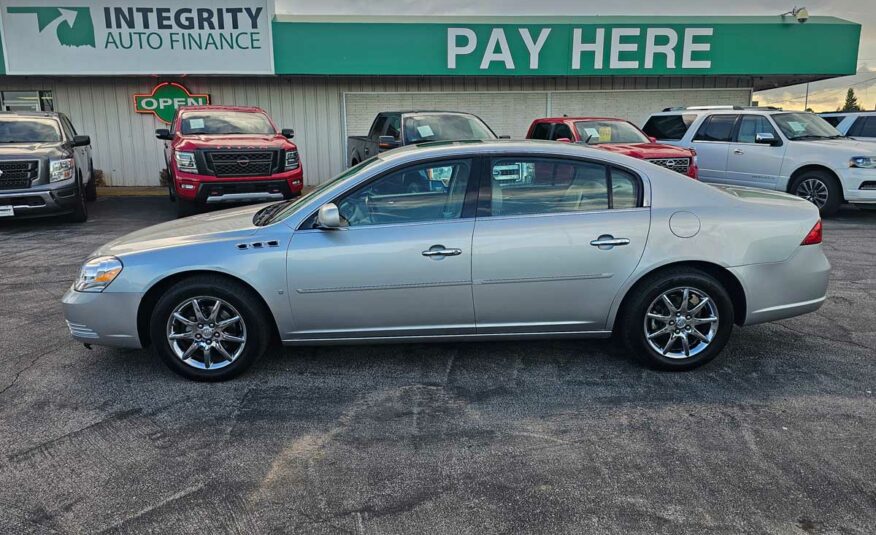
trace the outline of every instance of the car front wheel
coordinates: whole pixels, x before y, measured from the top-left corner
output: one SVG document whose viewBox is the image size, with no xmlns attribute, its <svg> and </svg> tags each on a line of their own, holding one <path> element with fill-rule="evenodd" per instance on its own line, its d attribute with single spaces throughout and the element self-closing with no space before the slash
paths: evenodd
<svg viewBox="0 0 876 535">
<path fill-rule="evenodd" d="M 827 217 L 833 215 L 838 211 L 842 201 L 842 192 L 838 182 L 826 172 L 816 170 L 807 172 L 796 178 L 791 185 L 790 192 L 809 201 L 817 206 L 821 215 Z"/>
<path fill-rule="evenodd" d="M 246 286 L 220 277 L 203 276 L 183 280 L 170 288 L 159 300 L 152 314 L 150 325 L 151 340 L 158 355 L 171 370 L 190 379 L 200 381 L 223 381 L 239 375 L 264 353 L 270 337 L 269 321 L 257 297 Z"/>
<path fill-rule="evenodd" d="M 733 325 L 733 306 L 728 294 L 719 281 L 705 272 L 684 269 L 664 272 L 650 278 L 636 289 L 631 302 L 626 306 L 621 319 L 621 334 L 628 348 L 648 366 L 658 369 L 678 371 L 696 368 L 716 358 L 728 341 Z"/>
</svg>

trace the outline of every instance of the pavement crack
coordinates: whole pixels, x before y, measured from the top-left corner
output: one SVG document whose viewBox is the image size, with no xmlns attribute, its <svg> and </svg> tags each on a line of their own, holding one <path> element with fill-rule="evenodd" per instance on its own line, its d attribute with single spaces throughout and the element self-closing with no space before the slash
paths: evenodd
<svg viewBox="0 0 876 535">
<path fill-rule="evenodd" d="M 849 340 L 842 340 L 821 335 L 814 332 L 796 329 L 781 323 L 775 322 L 772 324 L 800 335 L 812 337 L 837 343 L 846 344 L 871 351 L 876 350 L 876 348 L 862 344 Z"/>
<path fill-rule="evenodd" d="M 30 363 L 16 373 L 13 378 L 11 382 L 0 391 L 0 395 L 11 389 L 17 382 L 23 373 L 29 370 L 34 367 L 39 360 L 44 356 L 56 350 L 52 348 L 41 353 L 32 359 Z"/>
</svg>

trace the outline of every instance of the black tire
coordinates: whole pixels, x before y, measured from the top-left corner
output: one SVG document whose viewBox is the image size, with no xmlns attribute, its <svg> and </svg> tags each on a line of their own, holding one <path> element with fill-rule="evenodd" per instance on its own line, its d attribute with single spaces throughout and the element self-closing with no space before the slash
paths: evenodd
<svg viewBox="0 0 876 535">
<path fill-rule="evenodd" d="M 167 172 L 167 182 L 169 199 L 172 203 L 176 200 L 175 187 L 175 182 L 171 173 L 168 169 Z"/>
<path fill-rule="evenodd" d="M 177 210 L 177 217 L 180 218 L 188 217 L 197 214 L 200 210 L 200 206 L 195 202 L 191 201 L 178 197 L 176 198 Z"/>
<path fill-rule="evenodd" d="M 268 326 L 272 324 L 262 303 L 252 290 L 242 284 L 221 276 L 202 275 L 185 279 L 173 285 L 157 302 L 150 319 L 150 335 L 154 351 L 171 370 L 189 379 L 197 381 L 224 381 L 240 375 L 264 353 L 269 343 L 271 334 Z M 176 308 L 194 298 L 200 298 L 199 303 L 206 302 L 203 311 L 205 315 L 210 311 L 209 304 L 219 298 L 234 309 L 231 313 L 237 313 L 245 326 L 245 343 L 239 355 L 230 362 L 223 358 L 213 362 L 212 369 L 198 367 L 183 362 L 174 351 L 167 335 L 168 322 Z M 193 355 L 195 364 L 203 365 L 205 360 L 202 349 L 196 349 Z M 188 347 L 189 341 L 181 341 L 179 345 Z M 233 351 L 233 345 L 226 349 L 229 353 Z M 195 330 L 198 325 L 193 325 L 190 329 Z M 220 357 L 219 352 L 210 354 Z"/>
<path fill-rule="evenodd" d="M 359 164 L 360 163 L 357 159 L 353 159 L 351 162 L 350 168 L 351 167 L 353 167 Z"/>
<path fill-rule="evenodd" d="M 725 346 L 731 334 L 734 319 L 733 304 L 727 292 L 720 282 L 710 275 L 694 268 L 681 268 L 663 271 L 648 277 L 632 290 L 629 302 L 625 303 L 620 317 L 618 334 L 630 351 L 646 365 L 655 369 L 674 371 L 690 370 L 703 365 L 715 358 Z M 646 318 L 651 306 L 666 307 L 662 305 L 654 305 L 665 292 L 679 292 L 670 294 L 670 300 L 681 308 L 681 298 L 674 302 L 672 295 L 683 295 L 682 287 L 694 290 L 688 294 L 696 297 L 698 291 L 711 299 L 711 305 L 707 303 L 693 316 L 701 318 L 711 317 L 702 314 L 711 314 L 710 310 L 717 312 L 717 328 L 713 334 L 710 330 L 711 323 L 695 326 L 682 326 L 676 331 L 676 325 Z M 654 339 L 654 344 L 665 348 L 667 343 L 671 344 L 668 353 L 680 353 L 675 359 L 653 348 L 646 337 L 646 327 L 656 331 L 665 326 L 680 334 L 674 343 L 669 341 L 673 334 L 672 330 Z M 709 343 L 700 347 L 701 342 L 691 335 L 689 327 L 711 336 Z M 694 341 L 690 348 L 690 356 L 685 357 L 681 337 Z M 664 311 L 659 311 L 659 315 L 674 316 L 668 308 Z M 693 298 L 689 298 L 689 306 L 698 304 L 693 302 Z"/>
<path fill-rule="evenodd" d="M 75 204 L 72 212 L 67 217 L 68 221 L 76 223 L 83 223 L 87 221 L 88 217 L 88 210 L 86 204 L 86 193 L 82 183 L 81 176 L 78 176 L 76 180 L 76 185 Z"/>
<path fill-rule="evenodd" d="M 839 183 L 834 176 L 824 171 L 816 170 L 812 170 L 803 172 L 792 181 L 789 188 L 789 192 L 800 197 L 808 199 L 819 207 L 820 213 L 823 217 L 828 217 L 834 215 L 839 209 L 843 201 L 842 189 Z M 812 189 L 812 185 L 818 188 L 818 191 L 826 191 L 827 198 L 822 205 L 815 201 L 809 193 Z"/>
<path fill-rule="evenodd" d="M 97 188 L 96 179 L 94 173 L 93 163 L 90 159 L 89 164 L 89 175 L 90 179 L 88 183 L 85 188 L 85 197 L 87 201 L 92 202 L 96 201 L 97 197 Z"/>
</svg>

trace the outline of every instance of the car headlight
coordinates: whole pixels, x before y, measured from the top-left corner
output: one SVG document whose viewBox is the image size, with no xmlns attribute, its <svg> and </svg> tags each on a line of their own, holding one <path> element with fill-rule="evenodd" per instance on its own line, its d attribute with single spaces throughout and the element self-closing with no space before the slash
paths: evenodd
<svg viewBox="0 0 876 535">
<path fill-rule="evenodd" d="M 849 167 L 856 168 L 876 168 L 876 156 L 855 156 L 850 159 L 849 163 Z"/>
<path fill-rule="evenodd" d="M 195 160 L 195 156 L 193 152 L 175 152 L 174 155 L 176 164 L 178 169 L 182 171 L 186 171 L 197 172 L 197 166 Z"/>
<path fill-rule="evenodd" d="M 75 163 L 73 158 L 66 158 L 62 159 L 50 160 L 50 182 L 54 182 L 66 180 L 73 178 L 75 173 Z"/>
<path fill-rule="evenodd" d="M 297 150 L 292 149 L 286 151 L 285 160 L 285 170 L 293 170 L 299 168 L 299 156 Z"/>
<path fill-rule="evenodd" d="M 102 292 L 119 274 L 123 268 L 122 262 L 117 258 L 113 256 L 103 256 L 90 259 L 82 266 L 78 277 L 74 285 L 75 290 L 81 292 Z"/>
</svg>

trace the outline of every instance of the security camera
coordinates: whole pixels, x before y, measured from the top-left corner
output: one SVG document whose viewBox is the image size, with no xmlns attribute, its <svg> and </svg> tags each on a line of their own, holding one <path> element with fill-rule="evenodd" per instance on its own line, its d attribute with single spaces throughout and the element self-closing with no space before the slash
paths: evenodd
<svg viewBox="0 0 876 535">
<path fill-rule="evenodd" d="M 800 8 L 796 8 L 792 11 L 792 15 L 796 18 L 797 22 L 802 24 L 806 22 L 809 18 L 808 10 L 804 7 Z"/>
</svg>

